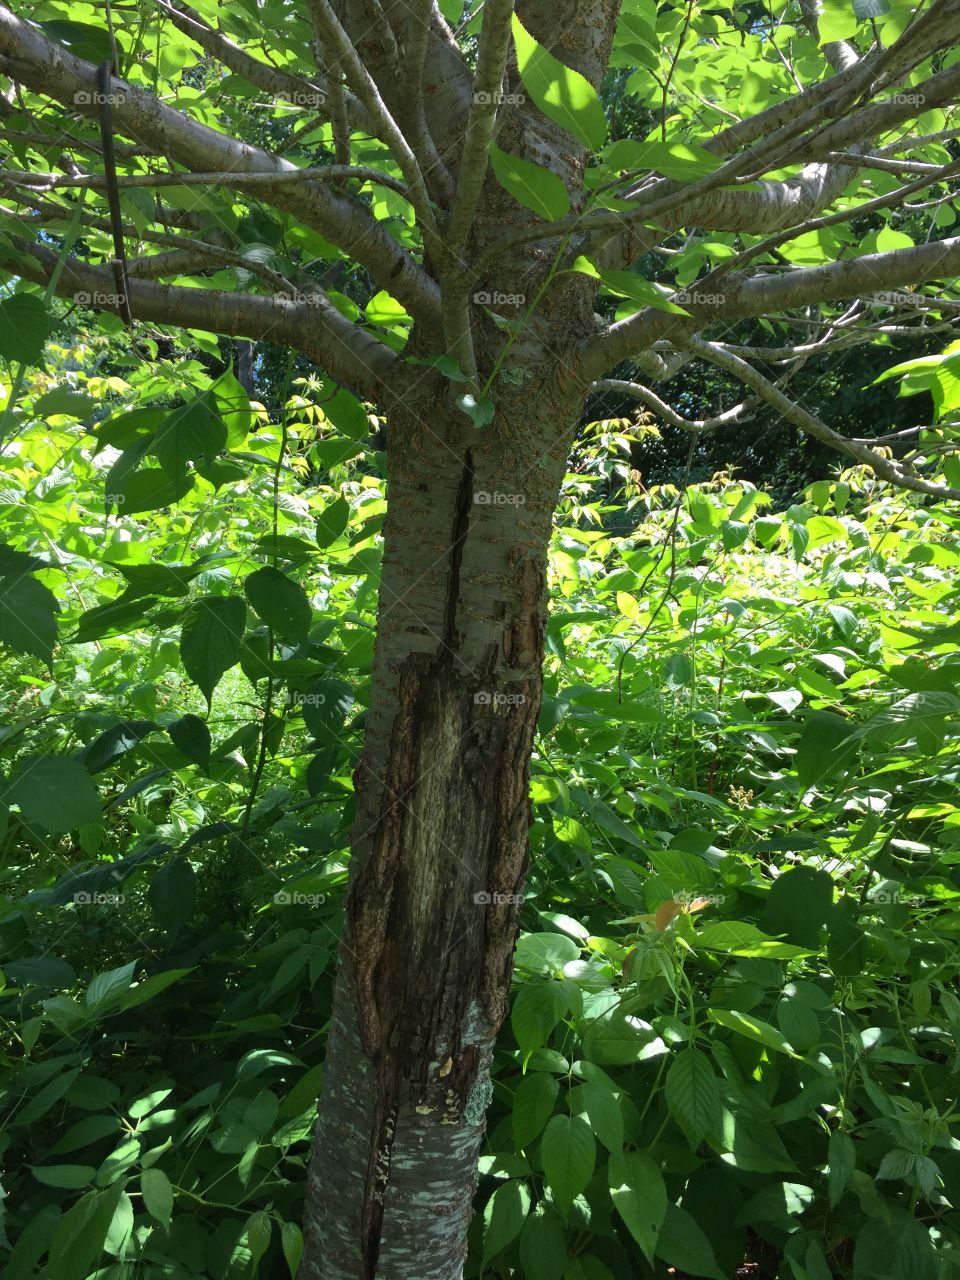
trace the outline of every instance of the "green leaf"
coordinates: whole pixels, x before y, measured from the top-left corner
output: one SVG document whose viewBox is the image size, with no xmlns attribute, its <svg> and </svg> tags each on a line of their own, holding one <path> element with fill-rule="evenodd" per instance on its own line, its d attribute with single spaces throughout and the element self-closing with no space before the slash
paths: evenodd
<svg viewBox="0 0 960 1280">
<path fill-rule="evenodd" d="M 72 640 L 77 643 L 86 643 L 100 639 L 108 635 L 128 634 L 136 629 L 157 602 L 153 597 L 130 596 L 128 591 L 107 605 L 97 606 L 83 613 L 78 620 L 78 629 Z"/>
<path fill-rule="evenodd" d="M 88 1193 L 75 1203 L 63 1217 L 51 1241 L 47 1272 L 59 1280 L 85 1280 L 101 1253 L 123 1191 L 123 1184 L 118 1182 L 109 1189 Z"/>
<path fill-rule="evenodd" d="M 634 170 L 651 169 L 673 179 L 683 182 L 691 182 L 711 174 L 724 162 L 722 157 L 714 154 L 699 146 L 686 143 L 654 141 L 641 142 L 630 139 L 622 139 L 612 144 L 607 150 L 604 157 L 608 165 L 619 170 Z"/>
<path fill-rule="evenodd" d="M 274 630 L 281 638 L 293 640 L 306 640 L 312 619 L 311 606 L 303 588 L 279 570 L 271 566 L 266 566 L 249 575 L 244 584 L 245 593 L 250 603 L 263 622 Z"/>
<path fill-rule="evenodd" d="M 47 311 L 41 298 L 33 294 L 17 294 L 0 302 L 0 358 L 17 363 L 36 365 L 40 363 L 47 338 L 57 323 L 56 319 Z"/>
<path fill-rule="evenodd" d="M 522 1182 L 511 1179 L 498 1187 L 486 1203 L 483 1216 L 483 1265 L 513 1241 L 520 1233 L 530 1208 L 530 1192 Z"/>
<path fill-rule="evenodd" d="M 793 1050 L 782 1034 L 770 1024 L 751 1015 L 735 1010 L 729 1010 L 710 1008 L 707 1013 L 710 1020 L 749 1039 L 762 1044 L 766 1047 L 795 1058 L 799 1056 Z"/>
<path fill-rule="evenodd" d="M 169 1231 L 174 1199 L 172 1186 L 166 1173 L 155 1166 L 142 1171 L 140 1181 L 143 1204 L 150 1216 L 162 1226 Z"/>
<path fill-rule="evenodd" d="M 547 1210 L 532 1214 L 527 1219 L 521 1232 L 520 1245 L 521 1273 L 525 1280 L 555 1280 L 564 1274 L 568 1258 L 562 1221 L 554 1214 Z"/>
<path fill-rule="evenodd" d="M 91 776 L 79 762 L 71 758 L 49 755 L 30 757 L 21 760 L 9 785 L 9 796 L 20 808 L 27 821 L 54 834 L 64 834 L 85 824 L 99 822 L 101 817 L 99 798 Z"/>
<path fill-rule="evenodd" d="M 597 1080 L 590 1080 L 568 1093 L 568 1103 L 572 1113 L 584 1115 L 599 1141 L 612 1153 L 618 1153 L 622 1150 L 624 1138 L 623 1114 L 617 1097 L 611 1088 Z"/>
<path fill-rule="evenodd" d="M 80 419 L 88 417 L 96 407 L 96 402 L 93 397 L 81 392 L 75 391 L 67 385 L 61 385 L 51 389 L 38 397 L 33 406 L 33 412 L 37 415 L 46 418 L 57 416 L 68 416 Z"/>
<path fill-rule="evenodd" d="M 222 675 L 239 661 L 241 641 L 246 618 L 246 603 L 238 596 L 205 596 L 193 602 L 183 621 L 180 643 L 180 656 L 188 677 L 200 688 L 209 706 L 214 691 Z"/>
<path fill-rule="evenodd" d="M 78 755 L 79 760 L 91 774 L 101 772 L 116 760 L 134 748 L 143 739 L 156 730 L 157 726 L 153 721 L 124 721 L 101 734 L 84 748 Z"/>
<path fill-rule="evenodd" d="M 609 1186 L 614 1206 L 649 1263 L 653 1267 L 657 1241 L 668 1207 L 667 1191 L 660 1169 L 645 1152 L 631 1151 L 611 1154 L 608 1169 Z"/>
<path fill-rule="evenodd" d="M 312 682 L 305 690 L 296 694 L 294 700 L 301 711 L 308 729 L 314 738 L 321 741 L 329 737 L 338 737 L 346 717 L 356 700 L 352 687 L 341 679 L 333 677 Z"/>
<path fill-rule="evenodd" d="M 95 975 L 89 984 L 85 993 L 85 1001 L 88 1008 L 95 1009 L 102 1005 L 110 1003 L 113 999 L 123 994 L 128 990 L 136 969 L 136 960 L 109 971 Z"/>
<path fill-rule="evenodd" d="M 583 1037 L 583 1055 L 589 1061 L 603 1065 L 629 1065 L 667 1052 L 667 1046 L 648 1023 L 619 1009 L 615 1009 L 595 1019 L 588 1027 Z"/>
<path fill-rule="evenodd" d="M 798 867 L 781 874 L 772 886 L 762 917 L 762 922 L 769 935 L 784 935 L 789 942 L 803 947 L 818 948 L 821 930 L 826 922 L 833 904 L 834 888 L 832 877 L 826 872 L 812 867 Z"/>
<path fill-rule="evenodd" d="M 30 1166 L 31 1171 L 37 1180 L 49 1186 L 67 1189 L 76 1189 L 86 1186 L 93 1181 L 96 1171 L 92 1165 L 68 1165 Z"/>
<path fill-rule="evenodd" d="M 667 287 L 648 280 L 636 272 L 609 269 L 602 272 L 601 277 L 606 290 L 616 295 L 628 298 L 642 306 L 648 306 L 670 313 L 685 315 L 691 314 L 681 306 L 669 300 L 670 296 L 674 291 Z"/>
<path fill-rule="evenodd" d="M 106 493 L 107 506 L 118 508 L 118 513 L 125 516 L 150 511 L 158 510 L 174 505 L 194 487 L 194 478 L 184 472 L 172 478 L 161 468 L 147 467 L 128 474 L 118 481 L 110 482 L 112 486 Z"/>
<path fill-rule="evenodd" d="M 490 156 L 491 164 L 498 181 L 518 202 L 548 221 L 563 219 L 568 214 L 570 207 L 569 196 L 561 180 L 551 171 L 503 151 L 491 143 Z"/>
<path fill-rule="evenodd" d="M 197 895 L 197 880 L 192 865 L 184 858 L 174 858 L 155 873 L 150 884 L 149 897 L 151 907 L 160 925 L 172 935 L 177 933 L 193 913 Z"/>
<path fill-rule="evenodd" d="M 269 1247 L 272 1231 L 272 1223 L 269 1215 L 263 1210 L 256 1210 L 249 1217 L 245 1225 L 244 1232 L 252 1258 L 253 1267 L 255 1271 L 258 1263 Z"/>
<path fill-rule="evenodd" d="M 656 1247 L 656 1256 L 685 1273 L 710 1280 L 729 1280 L 719 1268 L 709 1240 L 693 1218 L 687 1211 L 673 1204 L 668 1204 Z"/>
<path fill-rule="evenodd" d="M 214 399 L 218 414 L 226 429 L 226 448 L 234 449 L 243 443 L 256 424 L 256 418 L 246 390 L 229 367 L 211 386 L 210 391 Z"/>
<path fill-rule="evenodd" d="M 828 1146 L 828 1178 L 829 1200 L 832 1209 L 838 1203 L 847 1187 L 856 1165 L 856 1149 L 852 1138 L 842 1130 L 833 1130 L 830 1135 Z"/>
<path fill-rule="evenodd" d="M 456 404 L 459 408 L 470 417 L 477 429 L 481 429 L 492 421 L 495 415 L 495 407 L 493 401 L 487 396 L 478 397 L 469 392 L 457 398 Z"/>
<path fill-rule="evenodd" d="M 516 994 L 511 1016 L 511 1023 L 516 1039 L 525 1059 L 536 1049 L 545 1044 L 557 1024 L 570 1007 L 569 996 L 564 983 L 552 980 L 524 983 Z"/>
<path fill-rule="evenodd" d="M 206 770 L 210 766 L 211 738 L 210 731 L 205 721 L 195 714 L 188 714 L 167 727 L 167 731 L 173 743 L 186 757 Z"/>
<path fill-rule="evenodd" d="M 57 639 L 57 626 L 56 617 L 60 607 L 51 591 L 30 576 L 19 574 L 0 577 L 0 642 L 13 652 L 29 654 L 39 658 L 49 666 L 52 662 L 53 649 Z"/>
<path fill-rule="evenodd" d="M 42 1255 L 46 1252 L 55 1233 L 61 1216 L 59 1207 L 55 1204 L 47 1204 L 26 1223 L 5 1263 L 3 1280 L 30 1280 L 37 1274 L 36 1268 Z"/>
<path fill-rule="evenodd" d="M 65 46 L 76 56 L 90 62 L 98 64 L 108 58 L 113 59 L 114 54 L 108 31 L 102 26 L 63 19 L 42 21 L 38 24 L 49 38 L 57 43 Z"/>
<path fill-rule="evenodd" d="M 672 1063 L 667 1073 L 665 1084 L 665 1097 L 670 1111 L 686 1135 L 692 1147 L 696 1148 L 704 1138 L 720 1126 L 720 1094 L 719 1083 L 709 1058 L 698 1050 L 691 1048 L 681 1052 Z"/>
<path fill-rule="evenodd" d="M 560 1086 L 554 1077 L 544 1072 L 537 1071 L 524 1076 L 519 1083 L 514 1094 L 512 1114 L 512 1128 L 514 1140 L 519 1149 L 524 1149 L 540 1134 L 553 1112 Z"/>
<path fill-rule="evenodd" d="M 247 1052 L 237 1065 L 236 1076 L 238 1083 L 245 1083 L 258 1077 L 266 1071 L 294 1066 L 303 1066 L 302 1061 L 291 1054 L 276 1049 L 260 1049 Z"/>
<path fill-rule="evenodd" d="M 185 405 L 171 411 L 157 430 L 149 446 L 149 452 L 156 457 L 172 483 L 177 484 L 185 474 L 190 462 L 213 459 L 227 445 L 227 428 L 215 410 L 213 396 L 205 395 L 196 398 Z"/>
<path fill-rule="evenodd" d="M 571 133 L 592 152 L 598 151 L 604 144 L 607 134 L 607 120 L 597 92 L 585 77 L 566 66 L 532 37 L 514 12 L 512 21 L 518 68 L 525 88 L 543 113 Z"/>
<path fill-rule="evenodd" d="M 735 955 L 759 958 L 797 958 L 811 953 L 804 948 L 777 941 L 748 923 L 735 921 L 721 921 L 707 925 L 697 934 L 696 945 L 703 948 Z"/>
<path fill-rule="evenodd" d="M 345 498 L 341 497 L 336 499 L 331 503 L 318 515 L 316 523 L 316 543 L 321 548 L 326 548 L 336 541 L 344 533 L 348 526 L 350 515 L 350 505 Z"/>
<path fill-rule="evenodd" d="M 295 1222 L 285 1221 L 281 1224 L 281 1246 L 291 1277 L 296 1276 L 304 1250 L 303 1236 L 300 1228 Z"/>
<path fill-rule="evenodd" d="M 596 1152 L 594 1137 L 587 1122 L 582 1118 L 559 1114 L 553 1116 L 545 1128 L 541 1142 L 541 1156 L 546 1177 L 554 1194 L 555 1202 L 562 1208 L 567 1208 L 588 1183 L 593 1172 Z"/>
</svg>

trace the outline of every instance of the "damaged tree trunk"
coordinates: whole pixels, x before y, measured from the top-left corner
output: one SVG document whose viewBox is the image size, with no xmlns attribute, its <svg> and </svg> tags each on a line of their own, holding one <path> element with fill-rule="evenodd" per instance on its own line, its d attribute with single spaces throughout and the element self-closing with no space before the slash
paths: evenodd
<svg viewBox="0 0 960 1280">
<path fill-rule="evenodd" d="M 543 386 L 498 409 L 497 421 L 482 436 L 453 404 L 447 383 L 423 371 L 388 410 L 389 497 L 374 674 L 363 756 L 356 772 L 357 812 L 347 910 L 305 1215 L 306 1249 L 302 1274 L 307 1280 L 453 1280 L 462 1273 L 485 1111 L 491 1095 L 490 1066 L 495 1036 L 507 1012 L 514 946 L 527 863 L 529 822 L 528 767 L 540 703 L 548 537 L 577 405 Z M 424 437 L 422 422 L 433 422 L 434 438 Z"/>
</svg>

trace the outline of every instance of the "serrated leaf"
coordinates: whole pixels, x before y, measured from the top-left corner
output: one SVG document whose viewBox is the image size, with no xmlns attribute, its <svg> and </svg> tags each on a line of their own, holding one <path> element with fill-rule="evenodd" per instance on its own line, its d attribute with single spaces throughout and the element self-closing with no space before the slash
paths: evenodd
<svg viewBox="0 0 960 1280">
<path fill-rule="evenodd" d="M 491 144 L 490 161 L 497 179 L 515 200 L 547 221 L 555 221 L 563 218 L 569 213 L 570 205 L 569 195 L 560 178 L 548 170 L 502 150 L 495 144 Z"/>
<path fill-rule="evenodd" d="M 840 1130 L 835 1130 L 831 1132 L 828 1144 L 828 1181 L 829 1197 L 831 1208 L 838 1203 L 847 1187 L 856 1165 L 856 1149 L 852 1139 L 848 1134 Z"/>
<path fill-rule="evenodd" d="M 57 639 L 57 617 L 60 607 L 52 592 L 45 586 L 26 574 L 16 573 L 0 577 L 0 643 L 16 653 L 25 653 L 39 658 L 49 666 L 52 661 L 53 649 Z"/>
<path fill-rule="evenodd" d="M 21 759 L 9 784 L 8 797 L 18 804 L 27 821 L 53 834 L 64 834 L 85 824 L 99 822 L 101 815 L 100 804 L 95 785 L 88 771 L 73 758 L 48 755 Z"/>
<path fill-rule="evenodd" d="M 211 748 L 211 733 L 205 721 L 195 714 L 188 714 L 167 727 L 167 731 L 173 743 L 187 758 L 205 769 L 209 769 Z"/>
<path fill-rule="evenodd" d="M 518 66 L 523 84 L 533 100 L 543 113 L 572 134 L 592 152 L 598 151 L 604 144 L 607 134 L 607 123 L 602 104 L 596 90 L 582 74 L 566 66 L 532 37 L 514 12 L 512 21 Z"/>
<path fill-rule="evenodd" d="M 512 1131 L 517 1147 L 522 1150 L 540 1134 L 553 1112 L 560 1086 L 554 1077 L 545 1072 L 536 1071 L 528 1074 L 521 1079 L 514 1094 L 512 1113 Z"/>
<path fill-rule="evenodd" d="M 180 656 L 188 676 L 200 689 L 209 704 L 221 676 L 239 660 L 241 641 L 246 618 L 246 603 L 238 596 L 206 596 L 194 601 L 183 620 L 180 643 Z"/>
<path fill-rule="evenodd" d="M 271 566 L 265 566 L 246 577 L 244 588 L 247 598 L 262 621 L 280 637 L 292 640 L 306 640 L 312 619 L 312 610 L 306 594 L 301 586 L 279 570 Z"/>
<path fill-rule="evenodd" d="M 646 1153 L 637 1151 L 611 1154 L 608 1170 L 609 1187 L 614 1206 L 649 1263 L 653 1266 L 657 1239 L 665 1217 L 668 1205 L 667 1191 L 660 1169 Z"/>
<path fill-rule="evenodd" d="M 0 357 L 8 361 L 32 365 L 40 363 L 47 338 L 57 323 L 56 318 L 45 308 L 42 298 L 33 294 L 17 294 L 0 302 Z"/>
<path fill-rule="evenodd" d="M 588 1124 L 583 1118 L 558 1114 L 552 1117 L 545 1128 L 541 1142 L 541 1156 L 545 1174 L 553 1192 L 556 1203 L 562 1208 L 568 1207 L 589 1181 L 594 1169 L 596 1151 L 595 1140 Z"/>
<path fill-rule="evenodd" d="M 488 1201 L 484 1209 L 483 1250 L 483 1261 L 484 1265 L 519 1235 L 530 1208 L 530 1191 L 521 1181 L 511 1179 L 498 1187 Z"/>
<path fill-rule="evenodd" d="M 702 1140 L 720 1125 L 720 1095 L 719 1082 L 709 1058 L 697 1049 L 686 1049 L 678 1055 L 668 1070 L 665 1083 L 665 1097 L 670 1111 L 686 1135 L 692 1147 L 697 1147 Z"/>
</svg>

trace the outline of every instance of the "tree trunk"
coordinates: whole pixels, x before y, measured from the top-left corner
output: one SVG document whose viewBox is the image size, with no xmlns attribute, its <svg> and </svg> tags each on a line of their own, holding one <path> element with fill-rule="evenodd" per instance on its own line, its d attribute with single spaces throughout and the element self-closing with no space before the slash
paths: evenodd
<svg viewBox="0 0 960 1280">
<path fill-rule="evenodd" d="M 461 1277 L 487 1104 L 494 1039 L 508 1007 L 513 951 L 527 862 L 529 821 L 528 766 L 540 703 L 548 539 L 576 407 L 543 384 L 500 405 L 493 425 L 480 433 L 453 404 L 449 384 L 421 368 L 388 411 L 389 494 L 374 671 L 363 755 L 356 771 L 357 813 L 346 914 L 305 1214 L 306 1249 L 300 1280 L 454 1280 Z"/>
</svg>

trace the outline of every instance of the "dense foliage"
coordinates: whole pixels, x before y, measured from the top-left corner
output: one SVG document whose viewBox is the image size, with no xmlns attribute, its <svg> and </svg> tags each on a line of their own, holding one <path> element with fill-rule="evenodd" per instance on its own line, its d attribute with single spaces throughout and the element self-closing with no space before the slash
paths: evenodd
<svg viewBox="0 0 960 1280">
<path fill-rule="evenodd" d="M 881 486 L 858 471 L 812 484 L 787 509 L 729 475 L 686 489 L 625 487 L 625 512 L 598 498 L 597 478 L 629 443 L 607 423 L 588 432 L 565 488 L 554 537 L 546 690 L 531 781 L 535 818 L 511 1023 L 501 1034 L 468 1275 L 603 1280 L 678 1273 L 727 1280 L 746 1257 L 763 1277 L 940 1280 L 957 1271 L 960 1146 L 955 1135 L 960 1006 L 955 990 L 960 809 L 956 803 L 960 661 L 955 613 L 960 513 Z M 51 351 L 50 372 L 24 386 L 0 462 L 0 641 L 4 648 L 2 912 L 3 1275 L 10 1280 L 130 1280 L 284 1276 L 296 1270 L 304 1168 L 317 1091 L 345 875 L 352 788 L 372 652 L 384 492 L 366 407 L 320 380 L 288 376 L 277 415 L 252 405 L 231 372 L 213 378 L 197 359 L 98 375 L 96 341 Z"/>
</svg>

